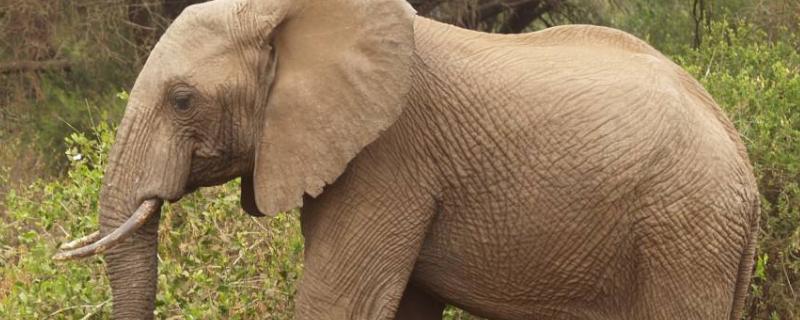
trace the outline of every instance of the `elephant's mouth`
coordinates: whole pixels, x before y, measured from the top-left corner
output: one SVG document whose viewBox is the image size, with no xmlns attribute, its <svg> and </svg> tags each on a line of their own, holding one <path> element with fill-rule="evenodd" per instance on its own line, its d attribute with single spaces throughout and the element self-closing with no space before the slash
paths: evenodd
<svg viewBox="0 0 800 320">
<path fill-rule="evenodd" d="M 162 199 L 150 199 L 142 202 L 130 217 L 121 225 L 116 229 L 102 238 L 99 232 L 96 232 L 84 237 L 69 242 L 61 246 L 60 251 L 52 257 L 54 260 L 61 261 L 87 257 L 102 253 L 127 239 L 143 225 L 144 225 L 153 214 L 158 211 L 163 203 Z"/>
</svg>

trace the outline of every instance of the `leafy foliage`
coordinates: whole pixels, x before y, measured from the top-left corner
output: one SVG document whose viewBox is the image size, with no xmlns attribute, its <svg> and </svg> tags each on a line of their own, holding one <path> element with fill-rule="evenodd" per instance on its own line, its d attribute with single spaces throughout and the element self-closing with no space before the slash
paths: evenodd
<svg viewBox="0 0 800 320">
<path fill-rule="evenodd" d="M 238 180 L 219 187 L 205 189 L 186 198 L 179 203 L 165 206 L 159 236 L 159 293 L 157 297 L 158 318 L 168 318 L 177 315 L 188 319 L 231 318 L 252 318 L 291 319 L 292 301 L 295 282 L 301 273 L 303 244 L 296 212 L 282 214 L 271 220 L 259 220 L 246 215 L 239 209 Z M 107 153 L 113 140 L 113 131 L 107 123 L 100 123 L 91 135 L 75 133 L 67 137 L 69 170 L 65 178 L 54 181 L 38 181 L 30 186 L 10 191 L 4 199 L 8 214 L 0 223 L 0 319 L 77 319 L 85 315 L 100 318 L 109 318 L 111 293 L 101 256 L 77 263 L 54 263 L 49 259 L 62 240 L 97 231 L 97 200 Z"/>
<path fill-rule="evenodd" d="M 23 162 L 37 159 L 45 164 L 36 168 L 40 177 L 43 172 L 54 173 L 66 165 L 60 157 L 49 157 L 52 149 L 63 151 L 65 134 L 74 130 L 89 132 L 93 128 L 92 120 L 98 118 L 117 120 L 124 106 L 112 94 L 130 84 L 145 53 L 130 40 L 133 27 L 123 23 L 127 13 L 123 1 L 83 1 L 7 0 L 0 3 L 0 142 L 4 145 L 23 144 L 6 152 L 26 156 L 19 164 L 5 158 L 3 163 L 18 169 L 32 169 Z M 19 63 L 51 63 L 55 66 L 32 70 L 8 71 L 3 66 Z M 88 109 L 90 105 L 101 105 L 101 108 Z"/>
<path fill-rule="evenodd" d="M 762 197 L 762 214 L 759 250 L 748 312 L 751 319 L 797 319 L 800 315 L 800 55 L 791 44 L 798 39 L 774 42 L 762 41 L 768 36 L 764 31 L 744 22 L 733 23 L 719 22 L 712 25 L 707 37 L 707 45 L 698 50 L 690 50 L 675 58 L 700 80 L 725 110 L 745 140 L 757 176 Z"/>
</svg>

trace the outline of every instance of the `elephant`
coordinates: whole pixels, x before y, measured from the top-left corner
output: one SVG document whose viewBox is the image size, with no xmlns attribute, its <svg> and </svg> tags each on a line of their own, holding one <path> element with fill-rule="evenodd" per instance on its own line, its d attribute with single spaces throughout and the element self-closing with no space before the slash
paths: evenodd
<svg viewBox="0 0 800 320">
<path fill-rule="evenodd" d="M 583 25 L 561 26 L 519 35 L 498 35 L 465 30 L 419 16 L 402 0 L 216 0 L 190 6 L 171 24 L 151 52 L 135 82 L 108 161 L 99 200 L 100 231 L 67 245 L 54 258 L 62 260 L 104 253 L 113 296 L 113 316 L 118 319 L 153 319 L 157 272 L 157 232 L 163 201 L 175 201 L 198 189 L 241 177 L 241 207 L 249 215 L 266 216 L 301 207 L 301 227 L 305 242 L 304 270 L 295 299 L 295 319 L 441 319 L 445 305 L 454 305 L 483 318 L 504 319 L 739 319 L 747 293 L 758 227 L 759 195 L 747 152 L 735 128 L 702 85 L 678 65 L 639 38 L 611 28 Z"/>
</svg>

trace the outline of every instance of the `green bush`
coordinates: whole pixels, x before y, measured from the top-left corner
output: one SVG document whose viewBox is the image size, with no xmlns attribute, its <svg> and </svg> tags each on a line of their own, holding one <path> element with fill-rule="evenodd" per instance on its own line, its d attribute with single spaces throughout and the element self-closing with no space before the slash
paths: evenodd
<svg viewBox="0 0 800 320">
<path fill-rule="evenodd" d="M 762 30 L 744 22 L 733 23 L 719 22 L 713 24 L 707 35 L 705 45 L 698 50 L 687 49 L 675 59 L 701 81 L 726 112 L 742 135 L 755 170 L 762 198 L 762 210 L 761 229 L 756 270 L 747 310 L 749 319 L 800 319 L 800 55 L 792 44 L 800 42 L 797 34 L 785 33 L 786 39 L 774 42 L 766 41 L 767 36 Z"/>
<path fill-rule="evenodd" d="M 295 282 L 301 273 L 303 244 L 296 212 L 282 214 L 272 219 L 254 219 L 239 210 L 238 180 L 219 187 L 204 189 L 175 204 L 165 206 L 161 225 L 159 253 L 159 291 L 156 304 L 159 319 L 179 315 L 187 319 L 231 318 L 251 318 L 290 319 Z M 9 191 L 5 200 L 7 214 L 0 223 L 0 319 L 78 319 L 86 315 L 102 318 L 109 318 L 111 294 L 101 256 L 78 262 L 54 263 L 49 259 L 61 241 L 97 231 L 97 201 L 106 154 L 113 139 L 113 131 L 109 125 L 101 122 L 91 136 L 75 133 L 67 138 L 69 165 L 68 177 L 55 181 L 39 181 L 27 187 Z"/>
<path fill-rule="evenodd" d="M 24 155 L 21 160 L 0 158 L 0 165 L 25 167 L 25 162 L 32 158 L 44 162 L 33 177 L 21 177 L 29 183 L 33 178 L 62 172 L 67 162 L 51 155 L 53 149 L 63 152 L 65 135 L 73 130 L 89 133 L 93 127 L 92 120 L 100 118 L 114 120 L 119 119 L 123 106 L 112 94 L 131 85 L 152 43 L 143 43 L 136 38 L 137 30 L 150 30 L 153 26 L 137 26 L 127 21 L 129 14 L 128 5 L 135 1 L 13 0 L 4 0 L 0 6 L 0 67 L 17 62 L 52 64 L 52 66 L 25 70 L 0 72 L 0 144 L 5 145 L 18 141 L 25 147 L 3 151 L 17 156 Z M 153 5 L 162 0 L 152 0 Z"/>
</svg>

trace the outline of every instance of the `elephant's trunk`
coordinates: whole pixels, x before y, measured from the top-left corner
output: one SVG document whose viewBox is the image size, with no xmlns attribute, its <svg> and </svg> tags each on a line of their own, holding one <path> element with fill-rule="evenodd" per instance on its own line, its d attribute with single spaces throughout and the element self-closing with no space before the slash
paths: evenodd
<svg viewBox="0 0 800 320">
<path fill-rule="evenodd" d="M 113 296 L 113 319 L 152 319 L 157 285 L 157 250 L 158 226 L 160 218 L 160 205 L 154 214 L 137 230 L 127 239 L 109 250 L 106 254 L 107 273 L 110 280 Z M 112 192 L 103 192 L 101 199 L 101 212 L 100 221 L 102 234 L 108 234 L 112 232 L 124 222 L 135 207 L 129 205 L 115 204 L 115 200 L 120 198 Z"/>
<path fill-rule="evenodd" d="M 147 147 L 141 135 L 131 133 L 135 131 L 136 121 L 126 115 L 119 129 L 107 166 L 99 201 L 100 213 L 100 231 L 98 236 L 90 236 L 68 244 L 66 248 L 86 244 L 82 247 L 59 253 L 54 258 L 59 260 L 82 257 L 105 251 L 107 270 L 113 293 L 113 319 L 152 319 L 157 285 L 157 250 L 158 228 L 162 200 L 141 193 L 144 182 L 141 178 Z"/>
<path fill-rule="evenodd" d="M 160 217 L 160 200 L 152 215 L 126 239 L 106 252 L 106 264 L 113 295 L 113 319 L 152 319 L 157 285 L 157 250 L 158 228 Z M 141 183 L 146 182 L 140 181 L 147 150 L 144 138 L 148 135 L 142 135 L 135 126 L 142 124 L 126 114 L 118 130 L 116 140 L 109 158 L 100 195 L 100 231 L 102 235 L 109 235 L 124 224 L 145 199 L 140 198 Z"/>
</svg>

